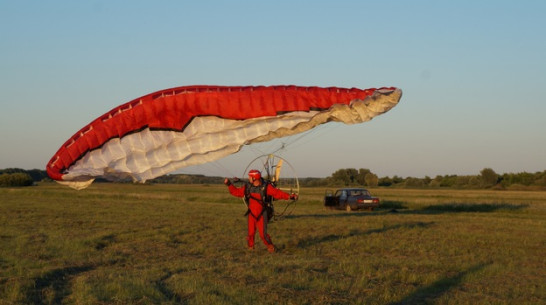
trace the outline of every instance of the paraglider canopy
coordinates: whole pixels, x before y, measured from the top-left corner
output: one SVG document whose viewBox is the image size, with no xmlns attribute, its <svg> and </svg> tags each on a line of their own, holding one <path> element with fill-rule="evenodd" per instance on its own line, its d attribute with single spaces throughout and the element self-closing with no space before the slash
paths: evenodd
<svg viewBox="0 0 546 305">
<path fill-rule="evenodd" d="M 365 122 L 389 110 L 397 104 L 401 96 L 401 90 L 393 87 L 364 89 L 357 88 L 278 86 L 235 87 L 229 86 L 189 86 L 167 89 L 146 95 L 114 108 L 81 129 L 63 144 L 47 164 L 47 173 L 53 179 L 77 189 L 86 188 L 97 176 L 115 181 L 128 178 L 140 183 L 187 166 L 210 162 L 239 151 L 243 145 L 265 141 L 304 132 L 326 122 L 335 121 L 350 124 Z"/>
</svg>

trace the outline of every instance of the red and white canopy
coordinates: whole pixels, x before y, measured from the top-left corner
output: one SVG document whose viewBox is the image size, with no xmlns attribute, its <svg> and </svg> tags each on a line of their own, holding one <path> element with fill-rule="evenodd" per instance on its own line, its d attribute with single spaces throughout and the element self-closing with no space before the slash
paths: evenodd
<svg viewBox="0 0 546 305">
<path fill-rule="evenodd" d="M 332 121 L 350 124 L 365 122 L 397 105 L 402 93 L 400 89 L 392 87 L 375 89 L 302 87 L 295 86 L 241 87 L 219 86 L 188 86 L 163 90 L 143 96 L 115 108 L 90 123 L 75 134 L 56 152 L 47 165 L 47 173 L 53 179 L 78 189 L 85 188 L 97 177 L 115 180 L 131 178 L 135 181 L 143 182 L 187 166 L 210 162 L 239 151 L 243 145 L 291 135 L 306 131 L 318 125 Z"/>
</svg>

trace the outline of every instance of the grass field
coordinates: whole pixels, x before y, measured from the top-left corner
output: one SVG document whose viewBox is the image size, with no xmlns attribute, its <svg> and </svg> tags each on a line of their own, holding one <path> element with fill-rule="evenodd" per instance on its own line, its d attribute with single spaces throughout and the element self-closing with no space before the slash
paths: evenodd
<svg viewBox="0 0 546 305">
<path fill-rule="evenodd" d="M 240 199 L 231 197 L 224 186 L 94 184 L 82 192 L 51 183 L 33 187 L 0 189 L 0 304 L 546 304 L 546 192 L 421 190 L 373 189 L 372 193 L 382 199 L 385 208 L 370 212 L 326 211 L 322 206 L 323 189 L 304 189 L 292 215 L 270 224 L 269 231 L 280 252 L 270 254 L 260 242 L 254 252 L 245 249 L 246 221 L 243 216 L 245 209 Z"/>
</svg>

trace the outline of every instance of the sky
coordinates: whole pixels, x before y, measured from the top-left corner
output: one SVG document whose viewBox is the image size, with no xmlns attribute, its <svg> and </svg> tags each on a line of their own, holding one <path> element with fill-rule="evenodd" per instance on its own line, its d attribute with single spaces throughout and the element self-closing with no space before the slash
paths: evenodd
<svg viewBox="0 0 546 305">
<path fill-rule="evenodd" d="M 211 163 L 179 170 L 184 173 L 240 177 L 250 160 L 285 146 L 278 154 L 290 162 L 299 177 L 325 177 L 342 168 L 367 168 L 379 176 L 420 177 L 442 175 L 477 175 L 483 168 L 491 168 L 499 174 L 544 171 L 546 167 L 546 1 L 463 0 L 459 1 L 345 1 L 284 1 L 12 1 L 0 0 L 0 168 L 44 169 L 48 161 L 65 141 L 81 128 L 112 108 L 146 94 L 167 88 L 192 85 L 287 85 L 371 88 L 396 86 L 404 91 L 400 103 L 390 111 L 363 124 L 351 125 L 332 123 L 323 125 L 304 136 L 244 147 L 239 153 Z"/>
</svg>

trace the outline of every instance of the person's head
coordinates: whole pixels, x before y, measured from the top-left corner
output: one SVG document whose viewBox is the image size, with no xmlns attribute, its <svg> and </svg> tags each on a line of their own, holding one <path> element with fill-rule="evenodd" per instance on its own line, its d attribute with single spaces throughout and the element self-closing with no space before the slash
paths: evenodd
<svg viewBox="0 0 546 305">
<path fill-rule="evenodd" d="M 251 169 L 248 174 L 249 178 L 249 182 L 252 183 L 255 181 L 260 181 L 261 179 L 261 172 L 255 169 Z"/>
</svg>

